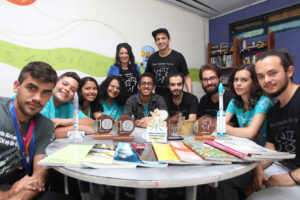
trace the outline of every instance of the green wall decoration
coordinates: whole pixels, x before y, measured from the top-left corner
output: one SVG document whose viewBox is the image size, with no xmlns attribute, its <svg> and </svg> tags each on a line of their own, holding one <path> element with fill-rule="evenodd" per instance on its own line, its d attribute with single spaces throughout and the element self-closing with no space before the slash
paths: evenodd
<svg viewBox="0 0 300 200">
<path fill-rule="evenodd" d="M 4 63 L 11 66 L 21 69 L 29 62 L 38 61 L 43 61 L 48 63 L 56 70 L 77 70 L 95 77 L 106 77 L 108 71 L 110 66 L 114 63 L 115 59 L 110 57 L 105 56 L 89 51 L 73 48 L 66 48 L 44 49 L 37 49 L 26 47 L 21 46 L 4 41 L 0 39 L 0 62 Z M 190 75 L 192 80 L 198 82 L 200 81 L 198 76 L 199 72 L 199 68 L 189 68 Z M 145 70 L 141 69 L 142 73 Z"/>
<path fill-rule="evenodd" d="M 105 77 L 108 71 L 110 66 L 114 63 L 114 59 L 103 55 L 88 51 L 79 49 L 71 48 L 40 49 L 29 48 L 17 45 L 1 40 L 0 41 L 0 62 L 20 69 L 25 66 L 28 62 L 37 61 L 43 61 L 48 63 L 56 70 L 77 70 L 96 77 Z"/>
</svg>

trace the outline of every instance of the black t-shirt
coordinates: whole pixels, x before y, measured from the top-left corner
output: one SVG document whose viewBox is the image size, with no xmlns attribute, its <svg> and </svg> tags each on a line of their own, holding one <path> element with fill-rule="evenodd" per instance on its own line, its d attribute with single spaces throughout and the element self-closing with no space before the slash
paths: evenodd
<svg viewBox="0 0 300 200">
<path fill-rule="evenodd" d="M 216 118 L 217 112 L 219 109 L 219 102 L 216 103 L 212 102 L 211 97 L 211 95 L 204 95 L 200 100 L 199 104 L 198 105 L 198 117 L 200 117 L 204 115 L 208 115 L 214 118 Z M 226 111 L 226 109 L 230 101 L 233 97 L 233 94 L 229 91 L 225 90 L 223 98 L 224 101 L 223 104 L 224 111 Z"/>
<path fill-rule="evenodd" d="M 272 143 L 277 151 L 285 152 L 296 153 L 296 159 L 284 160 L 280 162 L 290 168 L 300 168 L 300 106 L 298 105 L 300 101 L 300 86 L 298 88 L 293 96 L 286 106 L 280 109 L 280 102 L 278 102 L 273 106 L 270 109 L 267 116 L 268 117 L 266 141 Z"/>
<path fill-rule="evenodd" d="M 129 69 L 125 70 L 121 68 L 120 69 L 120 74 L 122 77 L 123 81 L 125 85 L 125 87 L 129 96 L 131 96 L 137 93 L 137 87 L 138 79 L 132 69 Z"/>
<path fill-rule="evenodd" d="M 184 115 L 186 120 L 187 119 L 189 118 L 189 114 L 197 114 L 197 108 L 198 100 L 196 96 L 194 95 L 183 91 L 183 95 L 181 103 L 180 102 L 179 106 L 175 105 L 171 93 L 166 94 L 164 97 L 164 99 L 167 105 L 168 109 L 169 117 L 170 117 L 179 112 L 179 110 L 182 114 L 183 117 Z"/>
<path fill-rule="evenodd" d="M 184 56 L 180 53 L 174 50 L 173 49 L 169 55 L 165 57 L 161 57 L 159 56 L 159 52 L 155 52 L 155 53 L 151 55 L 147 63 L 146 72 L 150 72 L 154 74 L 157 86 L 155 92 L 160 95 L 164 96 L 167 92 L 168 94 L 168 89 L 166 85 L 166 78 L 171 71 L 176 70 L 180 72 L 185 76 L 185 75 L 189 74 L 188 68 Z"/>
</svg>

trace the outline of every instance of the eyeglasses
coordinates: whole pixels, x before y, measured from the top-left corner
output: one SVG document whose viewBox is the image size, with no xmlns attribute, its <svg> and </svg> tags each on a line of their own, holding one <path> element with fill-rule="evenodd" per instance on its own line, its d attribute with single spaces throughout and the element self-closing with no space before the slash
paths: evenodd
<svg viewBox="0 0 300 200">
<path fill-rule="evenodd" d="M 140 85 L 143 86 L 148 85 L 149 86 L 153 86 L 153 82 L 140 82 Z"/>
<path fill-rule="evenodd" d="M 219 78 L 217 76 L 213 76 L 208 78 L 203 78 L 202 81 L 204 83 L 208 83 L 208 81 L 213 82 L 214 82 Z"/>
</svg>

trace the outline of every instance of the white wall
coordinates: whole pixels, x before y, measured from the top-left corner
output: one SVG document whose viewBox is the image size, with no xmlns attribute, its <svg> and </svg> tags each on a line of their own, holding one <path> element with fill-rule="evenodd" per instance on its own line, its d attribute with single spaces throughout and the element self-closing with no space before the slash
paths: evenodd
<svg viewBox="0 0 300 200">
<path fill-rule="evenodd" d="M 156 28 L 165 27 L 169 30 L 171 37 L 171 47 L 185 55 L 189 68 L 198 68 L 206 62 L 205 51 L 206 45 L 208 41 L 208 20 L 202 17 L 166 3 L 156 0 L 83 0 L 36 0 L 36 2 L 27 6 L 21 6 L 13 4 L 7 1 L 0 1 L 0 40 L 24 47 L 29 47 L 35 49 L 46 49 L 65 48 L 67 47 L 85 50 L 110 57 L 114 57 L 116 45 L 120 42 L 128 42 L 132 46 L 137 61 L 141 62 L 140 50 L 143 45 L 150 45 L 156 48 L 151 32 Z M 5 60 L 8 56 L 5 47 L 0 45 L 0 67 L 1 71 L 0 88 L 0 96 L 11 96 L 13 93 L 12 89 L 13 81 L 18 77 L 19 69 L 8 64 Z M 194 92 L 199 98 L 200 94 L 200 82 L 193 82 Z M 83 72 L 79 69 L 75 70 L 82 76 L 89 75 L 89 73 Z M 13 59 L 18 60 L 19 56 L 11 53 Z M 62 70 L 54 66 L 61 74 Z M 96 77 L 100 82 L 103 77 Z M 23 60 L 18 63 L 25 63 Z"/>
</svg>

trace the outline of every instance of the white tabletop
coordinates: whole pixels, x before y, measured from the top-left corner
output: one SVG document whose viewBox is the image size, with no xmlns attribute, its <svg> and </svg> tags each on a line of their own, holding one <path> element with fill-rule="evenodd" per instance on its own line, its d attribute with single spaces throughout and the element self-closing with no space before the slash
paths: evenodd
<svg viewBox="0 0 300 200">
<path fill-rule="evenodd" d="M 54 169 L 65 175 L 78 179 L 94 183 L 116 186 L 120 186 L 138 188 L 161 188 L 182 187 L 195 186 L 210 183 L 216 183 L 245 173 L 256 167 L 257 163 L 255 161 L 250 163 L 246 163 L 226 165 L 212 165 L 206 166 L 192 165 L 186 166 L 188 165 L 180 166 L 170 165 L 166 168 L 145 168 L 141 167 L 135 168 L 100 169 L 82 168 L 60 167 L 54 167 Z M 68 144 L 68 139 L 57 139 L 47 147 L 46 152 L 49 155 L 62 148 Z M 135 138 L 135 142 L 143 142 L 144 140 L 142 134 L 146 129 L 136 128 L 132 134 Z M 112 141 L 104 140 L 93 140 L 91 136 L 86 136 L 82 144 L 107 143 L 112 143 Z"/>
</svg>

